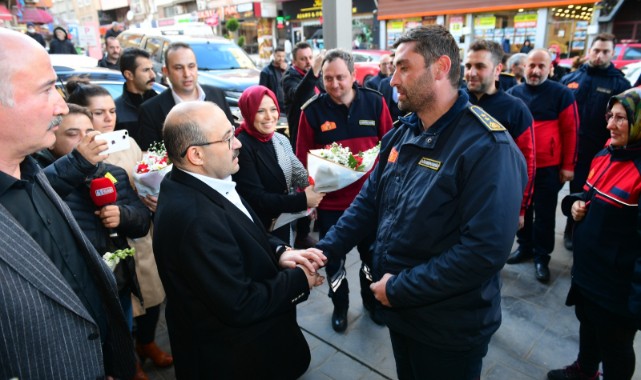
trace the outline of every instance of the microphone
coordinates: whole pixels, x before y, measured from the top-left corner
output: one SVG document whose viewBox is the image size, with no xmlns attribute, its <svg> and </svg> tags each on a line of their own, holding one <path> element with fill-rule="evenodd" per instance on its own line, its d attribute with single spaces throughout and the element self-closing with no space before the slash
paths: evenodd
<svg viewBox="0 0 641 380">
<path fill-rule="evenodd" d="M 105 177 L 96 178 L 91 181 L 90 188 L 90 196 L 93 202 L 97 207 L 101 208 L 104 206 L 115 203 L 117 199 L 117 191 L 115 186 L 113 182 L 109 179 Z M 118 236 L 116 232 L 112 229 L 109 229 L 109 236 L 113 238 Z"/>
</svg>

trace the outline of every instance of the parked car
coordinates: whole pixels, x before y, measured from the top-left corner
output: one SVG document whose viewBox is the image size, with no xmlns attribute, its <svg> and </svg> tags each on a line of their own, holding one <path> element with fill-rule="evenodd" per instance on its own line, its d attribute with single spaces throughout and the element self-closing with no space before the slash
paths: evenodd
<svg viewBox="0 0 641 380">
<path fill-rule="evenodd" d="M 616 45 L 614 51 L 612 62 L 616 68 L 621 69 L 623 66 L 640 61 L 641 61 L 641 43 L 622 43 Z M 571 68 L 574 61 L 576 57 L 560 59 L 560 65 L 566 67 Z M 587 54 L 584 58 L 585 61 L 587 61 L 588 57 Z"/>
<path fill-rule="evenodd" d="M 114 99 L 122 95 L 123 87 L 125 79 L 119 71 L 99 67 L 91 68 L 72 68 L 65 66 L 53 66 L 58 76 L 57 88 L 65 98 L 67 97 L 65 86 L 68 80 L 73 77 L 79 77 L 89 79 L 91 83 L 99 85 L 107 89 Z M 158 93 L 163 91 L 167 88 L 159 84 L 155 83 L 152 88 Z"/>
<path fill-rule="evenodd" d="M 641 61 L 633 63 L 624 66 L 620 69 L 624 74 L 626 78 L 631 84 L 632 85 L 636 84 L 636 83 L 641 75 Z"/>
<path fill-rule="evenodd" d="M 81 68 L 93 68 L 97 67 L 98 59 L 91 57 L 83 55 L 71 54 L 54 54 L 50 56 L 52 65 L 55 71 L 70 70 Z"/>
<path fill-rule="evenodd" d="M 359 85 L 363 85 L 369 79 L 377 75 L 380 71 L 379 62 L 382 56 L 386 54 L 391 54 L 391 51 L 381 50 L 353 50 L 352 53 L 354 60 L 355 77 Z"/>
<path fill-rule="evenodd" d="M 216 87 L 224 91 L 231 110 L 235 117 L 241 118 L 238 106 L 238 100 L 243 91 L 250 86 L 258 84 L 260 72 L 247 54 L 232 41 L 218 36 L 200 37 L 193 37 L 180 30 L 151 29 L 153 30 L 125 31 L 118 38 L 122 40 L 135 40 L 140 39 L 139 47 L 146 50 L 150 53 L 157 81 L 167 86 L 166 80 L 162 74 L 162 68 L 165 64 L 164 59 L 164 54 L 171 42 L 183 42 L 189 44 L 193 50 L 197 60 L 199 70 L 198 83 Z"/>
</svg>

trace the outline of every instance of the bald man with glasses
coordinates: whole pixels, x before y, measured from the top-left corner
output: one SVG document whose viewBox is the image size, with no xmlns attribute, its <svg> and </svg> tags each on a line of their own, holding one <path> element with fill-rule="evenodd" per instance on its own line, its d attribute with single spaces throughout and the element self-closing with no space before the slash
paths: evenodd
<svg viewBox="0 0 641 380">
<path fill-rule="evenodd" d="M 234 128 L 219 107 L 210 102 L 196 101 L 177 104 L 168 115 L 162 132 L 169 157 L 175 166 L 162 183 L 155 221 L 154 250 L 161 278 L 167 294 L 166 318 L 177 378 L 255 378 L 292 379 L 300 377 L 308 368 L 310 361 L 309 347 L 296 321 L 296 305 L 308 298 L 310 289 L 321 284 L 323 279 L 316 271 L 327 259 L 318 249 L 294 250 L 278 239 L 268 235 L 258 217 L 236 191 L 231 175 L 239 170 L 238 155 L 242 145 L 235 137 Z"/>
</svg>

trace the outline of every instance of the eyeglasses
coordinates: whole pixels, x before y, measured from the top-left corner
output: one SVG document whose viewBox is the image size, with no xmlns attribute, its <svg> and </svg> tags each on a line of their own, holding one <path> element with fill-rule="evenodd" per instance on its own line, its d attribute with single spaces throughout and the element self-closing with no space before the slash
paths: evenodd
<svg viewBox="0 0 641 380">
<path fill-rule="evenodd" d="M 609 123 L 612 118 L 614 118 L 614 122 L 616 126 L 621 127 L 624 122 L 627 121 L 627 117 L 623 117 L 618 115 L 615 115 L 611 112 L 607 112 L 605 115 L 606 122 Z"/>
<path fill-rule="evenodd" d="M 235 137 L 235 128 L 236 127 L 232 126 L 231 135 L 227 138 L 222 140 L 216 141 L 207 142 L 195 143 L 191 144 L 181 153 L 180 158 L 184 158 L 189 148 L 199 146 L 206 146 L 218 143 L 221 143 L 226 142 L 228 145 L 228 149 L 232 150 L 231 149 L 232 145 L 232 142 Z"/>
</svg>

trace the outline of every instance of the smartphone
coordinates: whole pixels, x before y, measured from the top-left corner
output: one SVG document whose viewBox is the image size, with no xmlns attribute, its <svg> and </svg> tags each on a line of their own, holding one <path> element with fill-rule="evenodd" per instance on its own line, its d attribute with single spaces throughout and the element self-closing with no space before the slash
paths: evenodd
<svg viewBox="0 0 641 380">
<path fill-rule="evenodd" d="M 128 130 L 119 130 L 100 134 L 95 136 L 95 139 L 107 141 L 108 143 L 108 149 L 100 153 L 101 155 L 105 155 L 116 152 L 126 150 L 130 148 L 130 143 L 128 134 Z"/>
</svg>

